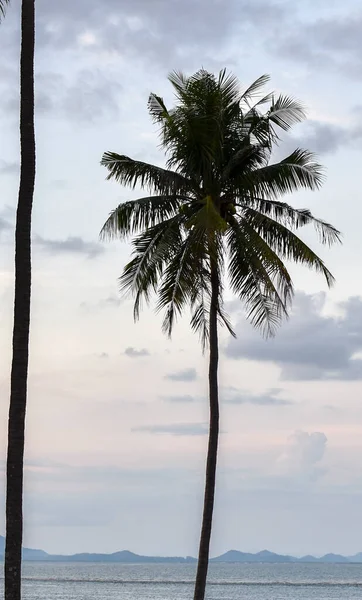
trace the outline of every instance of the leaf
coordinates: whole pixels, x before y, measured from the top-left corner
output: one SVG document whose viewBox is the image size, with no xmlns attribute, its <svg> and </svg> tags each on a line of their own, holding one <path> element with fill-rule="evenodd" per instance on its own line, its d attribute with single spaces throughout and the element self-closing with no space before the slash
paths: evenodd
<svg viewBox="0 0 362 600">
<path fill-rule="evenodd" d="M 161 196 L 152 196 L 122 203 L 114 210 L 111 213 L 103 227 L 100 234 L 101 239 L 125 238 L 130 235 L 151 227 L 166 220 L 175 215 L 179 212 L 183 202 L 187 201 L 186 197 L 175 195 L 165 195 Z"/>
<path fill-rule="evenodd" d="M 306 115 L 304 107 L 296 100 L 290 97 L 281 95 L 272 105 L 268 114 L 268 119 L 276 125 L 285 131 L 288 131 L 292 125 L 299 123 L 305 119 Z"/>
<path fill-rule="evenodd" d="M 101 165 L 106 167 L 109 172 L 107 179 L 114 179 L 118 182 L 134 189 L 136 186 L 147 187 L 151 191 L 161 195 L 183 194 L 192 191 L 192 186 L 189 180 L 180 174 L 170 170 L 165 169 L 140 161 L 133 160 L 127 156 L 118 154 L 113 152 L 107 152 L 102 156 Z"/>
<path fill-rule="evenodd" d="M 334 243 L 341 243 L 341 233 L 332 225 L 324 221 L 313 216 L 309 209 L 297 209 L 286 203 L 274 200 L 251 196 L 244 199 L 244 203 L 236 204 L 241 208 L 252 208 L 261 213 L 269 216 L 289 228 L 296 229 L 309 225 L 313 225 L 319 237 L 322 244 L 326 244 L 330 246 Z"/>
<path fill-rule="evenodd" d="M 300 263 L 305 265 L 324 275 L 328 286 L 331 287 L 334 282 L 334 278 L 321 259 L 315 254 L 313 250 L 304 243 L 296 234 L 280 223 L 252 209 L 246 209 L 243 214 L 244 222 L 252 228 L 256 232 L 262 236 L 269 246 L 281 257 L 286 260 L 291 260 L 296 263 Z"/>
<path fill-rule="evenodd" d="M 7 6 L 10 2 L 10 0 L 0 0 L 0 20 L 1 22 L 1 18 L 5 17 L 6 8 Z"/>
<path fill-rule="evenodd" d="M 276 199 L 281 196 L 305 188 L 313 191 L 319 189 L 324 179 L 322 167 L 314 161 L 314 155 L 306 150 L 297 149 L 285 159 L 277 163 L 266 166 L 251 172 L 240 173 L 238 178 L 235 178 L 235 192 L 241 197 L 247 194 L 251 196 L 255 196 Z"/>
</svg>

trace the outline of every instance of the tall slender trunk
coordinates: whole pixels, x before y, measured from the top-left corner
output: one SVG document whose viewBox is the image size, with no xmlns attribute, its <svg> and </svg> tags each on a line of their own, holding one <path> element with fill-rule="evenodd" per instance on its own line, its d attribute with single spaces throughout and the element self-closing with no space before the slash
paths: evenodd
<svg viewBox="0 0 362 600">
<path fill-rule="evenodd" d="M 214 503 L 217 457 L 219 430 L 218 373 L 218 343 L 217 316 L 219 285 L 217 268 L 211 261 L 211 296 L 209 330 L 209 342 L 210 346 L 209 367 L 209 396 L 210 414 L 209 437 L 207 459 L 203 514 L 196 579 L 195 583 L 194 600 L 204 600 L 209 560 L 209 551 L 212 526 L 212 520 Z"/>
<path fill-rule="evenodd" d="M 34 87 L 35 8 L 35 0 L 22 0 L 20 80 L 20 133 L 21 155 L 20 181 L 16 221 L 15 244 L 15 291 L 10 405 L 8 427 L 7 478 L 6 513 L 6 539 L 4 572 L 5 580 L 5 600 L 21 600 L 21 570 L 23 523 L 23 465 L 29 346 L 31 283 L 31 219 L 35 178 Z"/>
</svg>

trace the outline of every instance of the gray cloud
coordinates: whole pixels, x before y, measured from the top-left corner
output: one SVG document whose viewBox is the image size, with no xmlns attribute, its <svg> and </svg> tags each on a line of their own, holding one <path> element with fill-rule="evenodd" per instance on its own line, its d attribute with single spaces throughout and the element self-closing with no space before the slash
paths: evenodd
<svg viewBox="0 0 362 600">
<path fill-rule="evenodd" d="M 172 395 L 170 396 L 163 396 L 160 398 L 164 401 L 172 403 L 191 403 L 195 402 L 196 398 L 190 395 Z"/>
<path fill-rule="evenodd" d="M 125 350 L 124 354 L 132 358 L 138 358 L 148 356 L 150 355 L 150 352 L 145 348 L 138 350 L 132 347 L 127 347 Z"/>
<path fill-rule="evenodd" d="M 153 425 L 137 427 L 131 430 L 137 432 L 145 432 L 153 434 L 166 434 L 176 436 L 195 436 L 206 435 L 208 432 L 208 425 L 205 423 L 174 423 L 176 424 L 160 425 Z"/>
<path fill-rule="evenodd" d="M 97 355 L 99 359 L 100 358 L 103 359 L 107 359 L 109 358 L 109 354 L 105 352 L 103 352 Z"/>
<path fill-rule="evenodd" d="M 308 124 L 309 128 L 309 132 L 301 141 L 300 147 L 301 146 L 319 154 L 332 154 L 339 150 L 340 148 L 362 139 L 362 124 L 360 123 L 355 127 L 343 127 L 336 125 L 311 121 Z"/>
<path fill-rule="evenodd" d="M 121 299 L 118 296 L 114 295 L 109 295 L 109 296 L 103 299 L 102 299 L 98 302 L 98 306 L 101 308 L 114 307 L 119 307 L 121 303 Z"/>
<path fill-rule="evenodd" d="M 11 230 L 12 228 L 11 224 L 5 219 L 4 218 L 0 216 L 0 234 L 5 231 Z"/>
<path fill-rule="evenodd" d="M 1 159 L 0 164 L 0 173 L 3 174 L 10 174 L 8 175 L 16 174 L 16 176 L 19 172 L 19 163 L 14 161 L 10 162 Z"/>
<path fill-rule="evenodd" d="M 108 297 L 102 298 L 98 301 L 93 303 L 85 301 L 80 304 L 80 308 L 85 311 L 90 312 L 97 312 L 95 311 L 111 308 L 118 308 L 121 303 L 121 299 L 114 294 L 110 294 Z"/>
<path fill-rule="evenodd" d="M 67 88 L 60 108 L 71 118 L 83 120 L 87 122 L 92 121 L 99 117 L 106 118 L 112 118 L 117 116 L 119 111 L 119 103 L 118 96 L 122 88 L 116 78 L 112 79 L 108 78 L 100 71 L 96 69 L 92 70 L 88 69 L 80 71 L 77 75 L 76 81 Z"/>
<path fill-rule="evenodd" d="M 279 55 L 290 60 L 302 62 L 312 69 L 316 66 L 322 70 L 327 67 L 337 70 L 342 74 L 353 77 L 360 75 L 362 67 L 362 41 L 361 37 L 362 21 L 362 13 L 359 11 L 354 14 L 350 13 L 346 16 L 336 15 L 321 18 L 309 24 L 299 22 L 295 19 L 295 24 L 290 26 L 286 36 L 281 36 L 268 41 L 269 47 L 273 47 Z"/>
<path fill-rule="evenodd" d="M 126 0 L 107 0 L 100 6 L 96 0 L 63 0 L 60 7 L 57 3 L 39 0 L 38 15 L 38 47 L 78 49 L 99 54 L 103 52 L 118 53 L 130 57 L 135 56 L 161 64 L 175 66 L 181 59 L 183 64 L 198 57 L 197 50 L 202 50 L 203 58 L 217 46 L 229 42 L 231 36 L 245 32 L 252 26 L 270 28 L 272 24 L 280 23 L 285 11 L 280 3 L 255 0 L 252 4 L 246 0 L 236 0 L 225 3 L 217 0 L 195 2 L 191 0 L 137 0 L 131 3 Z"/>
<path fill-rule="evenodd" d="M 220 397 L 221 402 L 238 405 L 239 404 L 251 404 L 257 406 L 285 406 L 293 404 L 292 401 L 280 397 L 284 390 L 281 388 L 273 388 L 262 394 L 252 394 L 248 392 L 241 391 L 233 387 L 229 387 L 221 390 Z"/>
<path fill-rule="evenodd" d="M 15 212 L 13 208 L 7 205 L 6 205 L 0 209 L 0 235 L 4 232 L 12 231 L 14 227 L 13 223 L 14 221 Z"/>
<path fill-rule="evenodd" d="M 193 368 L 188 368 L 183 370 L 182 370 L 172 373 L 166 374 L 164 377 L 165 379 L 173 381 L 185 382 L 194 381 L 197 379 L 197 373 L 195 369 Z"/>
<path fill-rule="evenodd" d="M 74 78 L 69 81 L 60 74 L 52 73 L 38 73 L 36 106 L 39 113 L 46 114 L 52 112 L 63 115 L 72 120 L 81 121 L 88 123 L 100 118 L 113 118 L 118 115 L 119 107 L 118 97 L 122 88 L 116 77 L 108 76 L 95 67 L 94 69 L 83 69 L 77 72 Z"/>
<path fill-rule="evenodd" d="M 362 142 L 362 119 L 358 112 L 358 106 L 354 108 L 355 117 L 355 122 L 349 126 L 344 126 L 311 120 L 307 122 L 300 128 L 301 132 L 299 136 L 290 136 L 284 140 L 276 150 L 275 157 L 277 159 L 283 158 L 293 151 L 298 147 L 305 148 L 320 155 L 329 154 L 333 154 L 347 146 L 353 147 Z"/>
<path fill-rule="evenodd" d="M 280 397 L 284 390 L 281 388 L 273 388 L 268 390 L 264 393 L 258 394 L 254 394 L 249 391 L 241 390 L 231 386 L 220 388 L 220 402 L 226 404 L 234 405 L 251 404 L 255 406 L 286 406 L 294 403 L 290 400 Z M 203 397 L 197 397 L 189 395 L 172 395 L 168 396 L 161 396 L 160 398 L 168 403 L 181 404 L 187 404 L 197 402 L 207 402 L 207 398 Z"/>
<path fill-rule="evenodd" d="M 34 239 L 34 244 L 51 254 L 78 254 L 83 255 L 91 259 L 95 258 L 104 252 L 104 248 L 102 245 L 95 242 L 90 242 L 84 241 L 80 236 L 70 236 L 63 240 L 51 240 L 38 235 Z"/>
<path fill-rule="evenodd" d="M 346 301 L 338 304 L 337 308 L 342 312 L 341 316 L 325 316 L 323 312 L 325 301 L 325 293 L 313 296 L 302 293 L 297 293 L 290 321 L 282 325 L 275 338 L 266 341 L 250 327 L 241 322 L 237 325 L 238 339 L 229 341 L 225 350 L 227 356 L 234 359 L 244 358 L 257 361 L 274 363 L 280 367 L 282 380 L 362 380 L 362 360 L 356 356 L 362 349 L 362 298 L 352 297 Z"/>
<path fill-rule="evenodd" d="M 87 123 L 95 121 L 100 118 L 105 119 L 112 119 L 118 116 L 120 103 L 120 94 L 123 88 L 118 81 L 117 74 L 110 72 L 106 74 L 97 68 L 89 69 L 84 68 L 75 73 L 75 75 L 66 77 L 59 73 L 53 72 L 38 72 L 35 103 L 37 116 L 44 116 L 56 115 L 58 117 L 65 117 L 70 120 Z M 9 83 L 4 89 L 2 106 L 6 109 L 6 114 L 18 114 L 19 108 L 19 100 L 15 85 Z M 10 172 L 15 172 L 16 163 L 10 165 Z"/>
</svg>

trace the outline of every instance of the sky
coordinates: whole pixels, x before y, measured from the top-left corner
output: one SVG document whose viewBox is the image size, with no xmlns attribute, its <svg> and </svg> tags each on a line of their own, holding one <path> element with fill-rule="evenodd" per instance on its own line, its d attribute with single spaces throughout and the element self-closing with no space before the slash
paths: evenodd
<svg viewBox="0 0 362 600">
<path fill-rule="evenodd" d="M 263 73 L 271 74 L 270 88 L 296 97 L 308 108 L 308 121 L 294 129 L 277 152 L 282 156 L 298 145 L 316 152 L 326 169 L 326 181 L 320 192 L 298 194 L 286 199 L 297 207 L 306 207 L 343 231 L 343 246 L 320 248 L 312 231 L 304 236 L 323 257 L 337 279 L 331 291 L 316 274 L 290 267 L 297 291 L 291 317 L 268 342 L 247 323 L 242 305 L 226 291 L 227 307 L 238 335 L 234 341 L 222 330 L 220 338 L 220 379 L 221 429 L 214 528 L 211 552 L 214 556 L 232 548 L 248 551 L 270 550 L 297 554 L 335 552 L 351 554 L 362 550 L 362 299 L 360 223 L 362 218 L 361 190 L 362 110 L 362 10 L 357 0 L 311 2 L 222 0 L 79 0 L 37 1 L 36 98 L 37 172 L 33 228 L 33 287 L 25 482 L 25 544 L 54 553 L 132 551 L 144 554 L 196 555 L 200 528 L 207 435 L 207 356 L 203 356 L 197 337 L 190 332 L 187 315 L 178 322 L 171 341 L 161 333 L 162 317 L 146 307 L 137 325 L 132 322 L 132 300 L 120 297 L 117 280 L 130 254 L 130 243 L 99 243 L 98 233 L 110 211 L 123 201 L 138 195 L 107 180 L 99 161 L 104 151 L 114 151 L 162 165 L 164 160 L 156 130 L 146 111 L 149 92 L 156 92 L 172 105 L 173 97 L 166 75 L 174 68 L 190 74 L 202 67 L 214 72 L 224 67 L 236 74 L 244 87 Z M 13 286 L 13 232 L 19 173 L 18 104 L 19 3 L 14 0 L 0 29 L 0 424 L 1 476 L 4 481 L 11 350 Z"/>
</svg>

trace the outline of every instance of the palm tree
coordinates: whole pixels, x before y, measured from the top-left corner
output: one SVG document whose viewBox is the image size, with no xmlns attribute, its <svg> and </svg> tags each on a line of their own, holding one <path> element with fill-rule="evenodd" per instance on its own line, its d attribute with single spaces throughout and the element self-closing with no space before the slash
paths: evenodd
<svg viewBox="0 0 362 600">
<path fill-rule="evenodd" d="M 34 87 L 35 6 L 35 0 L 22 0 L 20 78 L 20 121 L 21 165 L 15 237 L 15 288 L 12 365 L 11 374 L 11 389 L 8 428 L 6 521 L 6 539 L 4 572 L 5 578 L 5 600 L 21 600 L 21 569 L 23 522 L 23 470 L 25 419 L 27 396 L 31 288 L 31 219 L 35 178 Z"/>
<path fill-rule="evenodd" d="M 209 388 L 210 422 L 203 515 L 194 600 L 204 600 L 207 574 L 214 499 L 219 427 L 218 372 L 218 324 L 224 324 L 231 334 L 235 335 L 223 307 L 223 291 L 226 283 L 246 307 L 248 320 L 267 335 L 273 334 L 283 315 L 287 315 L 293 293 L 293 284 L 285 261 L 301 263 L 321 273 L 330 286 L 334 280 L 323 261 L 294 232 L 301 227 L 311 225 L 315 227 L 322 243 L 330 244 L 339 240 L 339 232 L 329 224 L 314 217 L 308 209 L 297 209 L 280 200 L 281 196 L 303 188 L 316 191 L 322 183 L 322 171 L 310 152 L 299 148 L 278 163 L 270 163 L 273 147 L 279 142 L 278 131 L 285 131 L 305 117 L 301 104 L 286 96 L 258 95 L 270 78 L 262 76 L 242 93 L 237 79 L 223 71 L 217 76 L 202 70 L 188 78 L 179 73 L 172 73 L 169 78 L 176 94 L 176 107 L 168 111 L 161 97 L 151 93 L 148 106 L 151 117 L 160 127 L 161 142 L 167 157 L 166 169 L 111 152 L 104 153 L 101 164 L 109 170 L 108 178 L 130 187 L 140 186 L 148 190 L 147 196 L 120 204 L 110 215 L 100 232 L 103 238 L 124 238 L 137 233 L 133 241 L 133 258 L 126 266 L 120 279 L 121 289 L 135 295 L 134 318 L 138 318 L 143 299 L 148 303 L 154 291 L 158 294 L 157 310 L 165 310 L 163 330 L 170 335 L 177 318 L 187 306 L 191 307 L 191 328 L 200 333 L 203 346 L 209 345 Z M 267 105 L 265 112 L 260 111 L 263 105 Z"/>
</svg>

